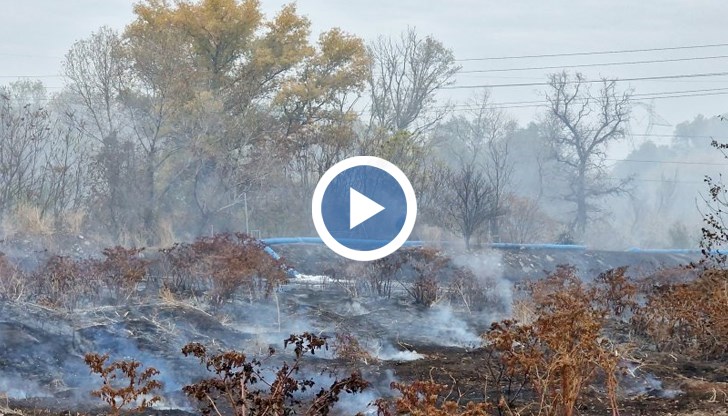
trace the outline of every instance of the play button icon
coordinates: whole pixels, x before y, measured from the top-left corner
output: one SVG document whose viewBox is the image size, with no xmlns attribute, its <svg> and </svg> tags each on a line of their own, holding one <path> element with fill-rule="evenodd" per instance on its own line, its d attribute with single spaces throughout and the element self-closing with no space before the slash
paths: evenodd
<svg viewBox="0 0 728 416">
<path fill-rule="evenodd" d="M 354 189 L 350 187 L 350 229 L 352 229 L 375 215 L 385 209 L 385 208 Z"/>
<path fill-rule="evenodd" d="M 340 161 L 323 174 L 316 187 L 312 200 L 312 216 L 315 227 L 323 242 L 336 253 L 351 260 L 366 261 L 375 260 L 389 255 L 405 243 L 413 228 L 416 220 L 416 200 L 414 190 L 403 172 L 393 164 L 383 159 L 369 156 L 359 156 Z"/>
</svg>

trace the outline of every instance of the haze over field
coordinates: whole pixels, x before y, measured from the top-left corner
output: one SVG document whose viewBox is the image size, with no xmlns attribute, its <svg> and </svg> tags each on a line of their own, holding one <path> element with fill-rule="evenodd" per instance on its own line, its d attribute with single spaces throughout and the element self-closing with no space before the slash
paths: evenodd
<svg viewBox="0 0 728 416">
<path fill-rule="evenodd" d="M 416 1 L 249 0 L 0 1 L 0 415 L 124 415 L 135 409 L 150 415 L 319 416 L 595 416 L 600 415 L 727 416 L 728 402 L 728 188 L 722 175 L 728 165 L 728 43 L 725 1 Z M 336 172 L 343 162 L 374 161 L 371 166 Z"/>
<path fill-rule="evenodd" d="M 711 139 L 728 139 L 728 127 L 716 118 L 728 92 L 728 45 L 721 42 L 725 5 L 720 1 L 618 3 L 520 2 L 516 5 L 472 1 L 438 2 L 423 7 L 410 1 L 353 3 L 311 0 L 297 3 L 295 12 L 311 21 L 305 36 L 313 45 L 321 33 L 337 27 L 361 40 L 371 50 L 384 39 L 398 40 L 408 29 L 420 40 L 429 36 L 443 48 L 442 62 L 453 70 L 440 72 L 417 117 L 393 129 L 372 118 L 372 85 L 363 73 L 336 94 L 346 94 L 345 105 L 358 120 L 350 120 L 354 135 L 341 139 L 346 148 L 322 150 L 322 143 L 307 142 L 309 156 L 274 155 L 262 168 L 239 160 L 224 168 L 238 177 L 217 178 L 215 195 L 195 194 L 191 182 L 201 183 L 201 170 L 183 162 L 193 137 L 201 138 L 185 121 L 169 118 L 151 162 L 143 142 L 151 137 L 131 137 L 135 122 L 116 120 L 131 129 L 127 134 L 118 129 L 121 143 L 128 142 L 155 167 L 138 167 L 151 183 L 136 187 L 135 196 L 146 195 L 147 213 L 119 212 L 101 214 L 89 199 L 109 199 L 110 185 L 90 184 L 91 166 L 79 178 L 76 197 L 65 199 L 52 215 L 57 225 L 63 210 L 85 217 L 85 226 L 106 237 L 154 243 L 162 237 L 143 238 L 129 225 L 94 227 L 94 222 L 132 221 L 141 217 L 156 230 L 164 224 L 166 239 L 188 239 L 204 231 L 240 229 L 243 219 L 241 194 L 250 196 L 249 227 L 262 235 L 311 234 L 305 201 L 321 169 L 347 155 L 373 153 L 394 158 L 393 162 L 407 164 L 399 149 L 375 150 L 377 140 L 389 140 L 381 134 L 410 134 L 426 152 L 437 154 L 430 162 L 460 169 L 459 154 L 445 151 L 455 142 L 475 139 L 462 137 L 463 121 L 481 130 L 480 144 L 500 141 L 509 145 L 499 169 L 485 150 L 476 159 L 486 169 L 508 172 L 498 185 L 487 179 L 498 200 L 486 227 L 476 224 L 471 233 L 479 241 L 551 242 L 568 234 L 579 241 L 608 248 L 645 247 L 696 247 L 703 176 L 716 175 L 725 161 L 708 146 Z M 68 126 L 89 121 L 79 116 L 94 109 L 79 101 L 79 81 L 63 65 L 75 41 L 89 42 L 102 25 L 129 40 L 129 25 L 136 17 L 132 2 L 115 0 L 104 2 L 74 2 L 34 1 L 8 4 L 4 9 L 6 19 L 0 31 L 0 80 L 10 95 L 21 94 L 15 81 L 41 81 L 45 90 L 38 104 L 52 109 L 49 120 L 60 119 L 70 108 L 79 118 L 61 122 Z M 586 174 L 601 176 L 599 184 L 589 179 L 600 191 L 584 199 L 589 225 L 582 234 L 574 230 L 580 208 L 569 194 L 570 173 L 553 156 L 554 132 L 546 129 L 551 112 L 549 76 L 564 70 L 572 77 L 580 72 L 596 98 L 601 78 L 626 80 L 615 83 L 613 94 L 631 94 L 616 135 L 605 139 L 588 162 L 600 167 Z M 421 217 L 418 237 L 435 227 L 435 237 L 450 239 L 464 233 L 458 220 L 436 221 L 447 216 L 433 208 Z M 279 198 L 292 186 L 301 206 L 290 225 L 271 216 L 270 202 Z M 538 208 L 537 221 L 548 229 L 500 235 L 499 229 L 527 220 L 515 218 L 516 212 Z M 260 3 L 260 12 L 272 20 L 287 2 L 273 0 Z M 106 135 L 103 129 L 77 138 L 90 156 L 100 154 L 88 135 Z M 438 186 L 423 179 L 417 192 L 425 203 Z M 279 149 L 294 137 L 291 128 L 277 139 L 268 138 L 265 143 Z M 47 194 L 44 202 L 23 200 L 22 208 L 40 207 L 44 219 L 51 204 Z M 281 101 L 264 104 L 264 111 L 281 123 Z M 19 208 L 9 195 L 0 211 L 7 220 Z M 239 87 L 221 85 L 206 92 L 219 97 Z M 214 111 L 214 102 L 198 102 L 201 111 Z M 253 176 L 266 176 L 268 185 L 252 185 Z M 487 120 L 476 114 L 481 104 L 488 108 Z M 295 129 L 317 127 L 311 118 Z M 262 170 L 288 172 L 275 179 Z M 267 91 L 254 99 L 269 99 L 278 94 Z M 187 175 L 169 176 L 174 169 L 187 169 Z M 160 206 L 174 202 L 175 208 L 165 214 Z M 252 126 L 229 125 L 230 132 Z M 180 113 L 193 111 L 189 101 Z M 280 81 L 291 77 L 292 73 L 280 73 Z M 371 66 L 375 78 L 382 67 Z M 329 135 L 352 135 L 340 130 Z M 315 156 L 319 152 L 336 152 L 332 155 Z M 138 84 L 136 88 L 157 88 Z"/>
</svg>

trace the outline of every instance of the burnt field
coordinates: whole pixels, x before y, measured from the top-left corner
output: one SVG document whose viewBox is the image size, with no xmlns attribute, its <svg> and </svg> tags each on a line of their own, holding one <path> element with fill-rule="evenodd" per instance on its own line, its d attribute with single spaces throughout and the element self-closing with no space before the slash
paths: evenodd
<svg viewBox="0 0 728 416">
<path fill-rule="evenodd" d="M 728 290 L 724 271 L 685 266 L 701 259 L 687 254 L 602 252 L 579 250 L 482 250 L 466 254 L 448 249 L 410 248 L 382 260 L 366 264 L 341 262 L 322 247 L 302 245 L 275 246 L 282 260 L 271 258 L 259 242 L 242 235 L 221 235 L 159 250 L 115 248 L 97 252 L 65 244 L 59 255 L 6 241 L 0 263 L 0 414 L 113 414 L 141 410 L 146 414 L 275 415 L 279 414 L 544 415 L 724 415 L 728 406 Z"/>
</svg>

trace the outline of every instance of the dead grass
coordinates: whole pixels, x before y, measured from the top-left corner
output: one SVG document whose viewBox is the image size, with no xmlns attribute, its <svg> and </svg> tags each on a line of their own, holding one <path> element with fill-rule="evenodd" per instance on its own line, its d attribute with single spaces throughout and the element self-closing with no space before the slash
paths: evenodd
<svg viewBox="0 0 728 416">
<path fill-rule="evenodd" d="M 174 231 L 172 220 L 167 218 L 164 218 L 159 220 L 157 228 L 157 237 L 159 245 L 163 247 L 167 247 L 171 246 L 178 241 L 175 236 Z"/>
<path fill-rule="evenodd" d="M 22 235 L 44 237 L 53 235 L 55 232 L 53 221 L 49 216 L 43 215 L 42 211 L 39 207 L 29 204 L 21 203 L 6 218 L 3 222 L 3 228 L 8 236 L 18 235 Z"/>
<path fill-rule="evenodd" d="M 87 216 L 85 212 L 81 211 L 69 211 L 62 214 L 62 222 L 65 232 L 76 235 L 82 233 Z"/>
</svg>

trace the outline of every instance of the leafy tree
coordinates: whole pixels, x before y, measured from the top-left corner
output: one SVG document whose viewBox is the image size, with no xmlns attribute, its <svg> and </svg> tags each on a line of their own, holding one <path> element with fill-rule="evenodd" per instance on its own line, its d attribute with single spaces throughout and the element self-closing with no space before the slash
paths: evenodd
<svg viewBox="0 0 728 416">
<path fill-rule="evenodd" d="M 354 124 L 358 118 L 353 106 L 365 87 L 369 61 L 363 41 L 338 29 L 332 29 L 319 37 L 314 53 L 302 62 L 300 73 L 287 78 L 274 100 L 282 115 L 282 147 L 290 166 L 305 190 L 310 190 L 321 175 L 336 162 L 350 153 L 356 138 Z"/>
<path fill-rule="evenodd" d="M 225 229 L 230 220 L 234 220 L 248 193 L 257 201 L 266 199 L 268 177 L 285 186 L 307 186 L 336 161 L 348 153 L 356 137 L 354 126 L 359 117 L 351 108 L 366 85 L 370 63 L 363 41 L 336 28 L 321 35 L 316 45 L 309 44 L 310 22 L 297 14 L 295 5 L 286 5 L 272 19 L 265 18 L 257 1 L 215 0 L 169 2 L 158 0 L 144 0 L 134 6 L 135 19 L 120 35 L 107 27 L 76 43 L 66 57 L 65 73 L 70 81 L 65 96 L 74 110 L 68 120 L 89 140 L 92 156 L 91 189 L 95 217 L 116 240 L 126 234 L 141 237 L 146 244 L 158 244 L 163 223 L 200 224 L 193 234 L 212 227 Z"/>
</svg>

